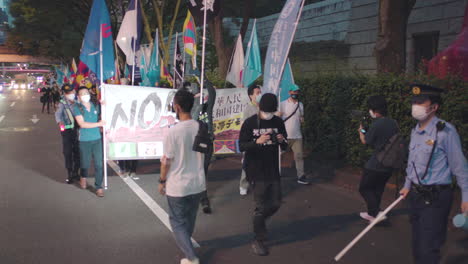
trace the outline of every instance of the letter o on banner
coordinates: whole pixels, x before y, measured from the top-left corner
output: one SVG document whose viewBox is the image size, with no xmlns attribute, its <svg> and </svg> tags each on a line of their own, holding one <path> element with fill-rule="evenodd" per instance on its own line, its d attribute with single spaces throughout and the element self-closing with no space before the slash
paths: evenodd
<svg viewBox="0 0 468 264">
<path fill-rule="evenodd" d="M 138 122 L 140 127 L 144 129 L 149 129 L 156 125 L 159 121 L 160 121 L 162 104 L 161 100 L 157 94 L 158 93 L 152 93 L 145 99 L 140 107 L 138 114 Z M 149 125 L 147 124 L 146 123 L 144 119 L 146 108 L 151 101 L 154 105 L 155 109 L 154 114 L 152 121 Z"/>
</svg>

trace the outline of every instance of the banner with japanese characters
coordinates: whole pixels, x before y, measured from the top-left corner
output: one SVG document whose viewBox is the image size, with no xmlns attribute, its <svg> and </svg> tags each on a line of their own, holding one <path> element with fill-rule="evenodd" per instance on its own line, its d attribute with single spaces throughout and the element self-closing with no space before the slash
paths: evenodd
<svg viewBox="0 0 468 264">
<path fill-rule="evenodd" d="M 213 110 L 213 124 L 215 137 L 214 146 L 214 154 L 232 154 L 239 153 L 238 139 L 242 123 L 244 110 L 249 102 L 249 98 L 247 94 L 247 89 L 243 88 L 234 88 L 230 89 L 218 89 L 215 104 Z"/>
<path fill-rule="evenodd" d="M 155 159 L 161 158 L 163 154 L 163 139 L 167 134 L 170 126 L 176 123 L 175 113 L 171 113 L 171 104 L 176 90 L 170 89 L 120 85 L 103 85 L 103 98 L 105 102 L 103 106 L 103 118 L 106 122 L 106 130 L 107 160 Z"/>
</svg>

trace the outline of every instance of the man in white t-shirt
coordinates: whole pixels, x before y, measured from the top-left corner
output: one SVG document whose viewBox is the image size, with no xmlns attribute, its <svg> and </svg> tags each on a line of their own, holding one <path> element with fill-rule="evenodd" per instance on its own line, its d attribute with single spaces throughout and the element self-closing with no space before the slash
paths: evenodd
<svg viewBox="0 0 468 264">
<path fill-rule="evenodd" d="M 191 240 L 195 225 L 198 208 L 202 194 L 206 189 L 204 166 L 204 154 L 192 150 L 195 138 L 199 129 L 199 123 L 191 118 L 190 113 L 194 103 L 194 97 L 192 93 L 184 90 L 180 90 L 175 94 L 173 103 L 177 118 L 180 122 L 175 126 L 171 128 L 167 136 L 164 140 L 163 149 L 163 156 L 161 160 L 161 172 L 158 189 L 161 194 L 167 196 L 170 222 L 176 243 L 183 252 L 185 256 L 180 263 L 183 264 L 198 264 L 199 260 L 196 255 Z"/>
<path fill-rule="evenodd" d="M 289 93 L 290 97 L 286 101 L 281 102 L 280 107 L 280 115 L 285 123 L 286 130 L 288 135 L 289 150 L 292 150 L 294 154 L 294 158 L 297 172 L 297 183 L 306 185 L 310 183 L 309 182 L 305 175 L 304 169 L 303 152 L 303 142 L 302 138 L 301 125 L 304 120 L 304 108 L 302 103 L 298 101 L 299 95 L 299 88 L 296 84 L 296 86 L 290 89 Z"/>
</svg>

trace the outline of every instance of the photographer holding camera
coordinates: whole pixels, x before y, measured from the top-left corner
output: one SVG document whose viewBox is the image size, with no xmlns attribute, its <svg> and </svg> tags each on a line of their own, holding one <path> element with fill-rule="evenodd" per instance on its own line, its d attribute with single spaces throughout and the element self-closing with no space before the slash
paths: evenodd
<svg viewBox="0 0 468 264">
<path fill-rule="evenodd" d="M 360 141 L 364 144 L 370 145 L 375 150 L 371 157 L 366 163 L 363 172 L 359 188 L 360 193 L 367 205 L 367 212 L 361 212 L 360 217 L 370 222 L 376 218 L 380 210 L 381 199 L 387 182 L 392 175 L 393 168 L 384 167 L 377 159 L 377 155 L 385 146 L 391 137 L 398 133 L 398 126 L 396 121 L 387 117 L 387 102 L 383 96 L 373 96 L 369 98 L 367 103 L 370 115 L 373 121 L 370 125 L 368 130 L 365 129 L 365 125 L 361 124 L 359 130 Z"/>
<path fill-rule="evenodd" d="M 278 107 L 278 103 L 276 95 L 268 93 L 262 96 L 259 105 L 259 113 L 245 120 L 241 128 L 239 142 L 241 151 L 245 151 L 244 162 L 244 167 L 246 172 L 246 176 L 252 188 L 255 204 L 255 209 L 253 222 L 255 237 L 252 246 L 254 253 L 261 256 L 268 256 L 268 250 L 264 244 L 267 232 L 266 225 L 266 220 L 277 212 L 280 207 L 282 198 L 281 193 L 279 161 L 279 149 L 278 144 L 284 151 L 287 147 L 287 135 L 283 120 L 275 115 Z"/>
</svg>

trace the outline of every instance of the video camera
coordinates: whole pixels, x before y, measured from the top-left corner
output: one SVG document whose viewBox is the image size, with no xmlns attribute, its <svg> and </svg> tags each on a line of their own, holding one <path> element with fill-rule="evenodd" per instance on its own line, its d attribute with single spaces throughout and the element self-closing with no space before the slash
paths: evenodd
<svg viewBox="0 0 468 264">
<path fill-rule="evenodd" d="M 361 132 L 364 134 L 368 131 L 371 120 L 370 116 L 365 112 L 360 110 L 352 110 L 351 113 L 351 117 L 354 121 L 355 120 L 359 121 L 362 126 Z"/>
</svg>

